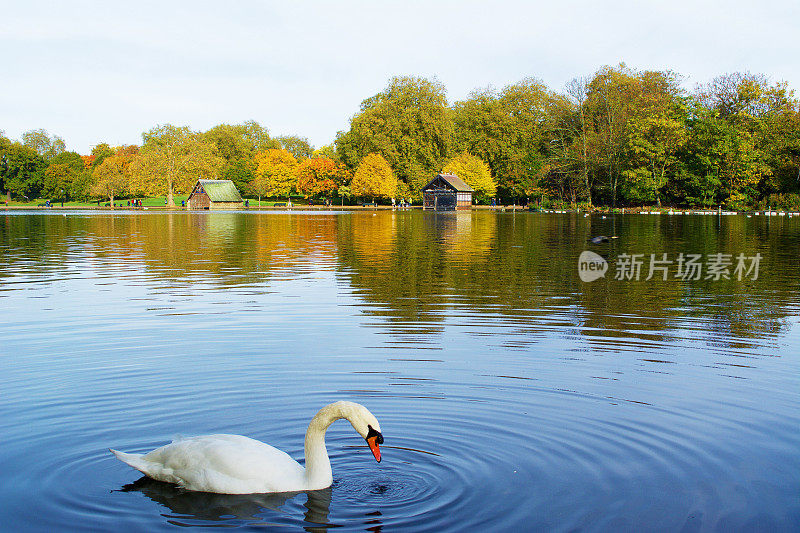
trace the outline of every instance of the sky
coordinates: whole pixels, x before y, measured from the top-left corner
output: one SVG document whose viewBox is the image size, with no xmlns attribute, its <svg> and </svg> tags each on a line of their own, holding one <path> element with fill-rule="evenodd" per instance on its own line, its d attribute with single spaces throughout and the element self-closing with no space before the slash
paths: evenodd
<svg viewBox="0 0 800 533">
<path fill-rule="evenodd" d="M 140 0 L 135 2 L 0 0 L 0 130 L 14 140 L 27 130 L 42 128 L 63 138 L 68 148 L 87 155 L 96 144 L 141 144 L 141 133 L 165 122 L 202 131 L 219 124 L 256 120 L 274 136 L 295 134 L 308 138 L 315 148 L 333 142 L 338 131 L 345 130 L 363 100 L 383 90 L 392 76 L 411 75 L 437 79 L 446 86 L 449 102 L 465 99 L 473 89 L 505 86 L 533 76 L 558 92 L 573 77 L 590 76 L 603 66 L 623 63 L 637 70 L 672 70 L 682 75 L 688 90 L 721 74 L 740 71 L 766 74 L 772 82 L 786 81 L 792 89 L 800 89 L 800 3 L 796 0 L 685 0 L 436 1 L 201 1 Z"/>
</svg>

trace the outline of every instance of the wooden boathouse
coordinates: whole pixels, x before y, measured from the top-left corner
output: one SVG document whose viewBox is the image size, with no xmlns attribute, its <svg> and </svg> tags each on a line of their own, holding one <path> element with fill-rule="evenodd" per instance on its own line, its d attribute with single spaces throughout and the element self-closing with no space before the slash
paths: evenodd
<svg viewBox="0 0 800 533">
<path fill-rule="evenodd" d="M 446 211 L 471 209 L 474 190 L 456 175 L 452 174 L 438 174 L 435 178 L 422 188 L 423 198 L 423 209 L 428 209 L 440 211 Z"/>
<path fill-rule="evenodd" d="M 224 209 L 239 208 L 243 206 L 243 201 L 239 192 L 231 180 L 210 180 L 200 179 L 195 184 L 187 200 L 188 209 Z"/>
</svg>

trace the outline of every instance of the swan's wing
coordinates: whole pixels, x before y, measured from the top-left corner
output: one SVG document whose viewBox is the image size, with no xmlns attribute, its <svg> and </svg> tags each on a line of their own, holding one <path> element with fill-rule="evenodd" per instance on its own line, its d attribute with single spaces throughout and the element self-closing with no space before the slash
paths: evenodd
<svg viewBox="0 0 800 533">
<path fill-rule="evenodd" d="M 155 450 L 142 457 L 140 462 L 131 465 L 149 476 L 159 480 L 177 483 L 191 490 L 232 493 L 245 493 L 299 490 L 302 486 L 305 470 L 286 453 L 260 441 L 237 435 L 209 435 L 179 440 Z"/>
</svg>

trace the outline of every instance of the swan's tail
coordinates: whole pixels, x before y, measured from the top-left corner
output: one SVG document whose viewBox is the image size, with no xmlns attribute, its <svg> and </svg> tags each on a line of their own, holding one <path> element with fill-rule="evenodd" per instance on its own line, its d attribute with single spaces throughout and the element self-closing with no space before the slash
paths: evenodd
<svg viewBox="0 0 800 533">
<path fill-rule="evenodd" d="M 143 454 L 127 453 L 118 451 L 113 449 L 109 449 L 110 452 L 114 454 L 116 458 L 143 473 L 147 474 L 149 462 L 145 460 Z"/>
</svg>

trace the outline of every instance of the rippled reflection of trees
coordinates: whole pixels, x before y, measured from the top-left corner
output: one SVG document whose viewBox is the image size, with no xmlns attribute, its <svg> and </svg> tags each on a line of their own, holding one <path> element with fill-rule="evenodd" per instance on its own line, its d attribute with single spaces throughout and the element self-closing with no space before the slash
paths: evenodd
<svg viewBox="0 0 800 533">
<path fill-rule="evenodd" d="M 365 311 L 393 323 L 402 322 L 429 327 L 464 313 L 502 316 L 520 332 L 529 332 L 534 340 L 541 328 L 556 327 L 562 332 L 592 336 L 648 336 L 655 340 L 686 327 L 686 320 L 700 320 L 710 342 L 718 342 L 717 337 L 753 337 L 781 332 L 793 307 L 797 307 L 800 237 L 798 226 L 785 224 L 778 228 L 766 219 L 748 221 L 742 217 L 698 217 L 630 215 L 626 217 L 593 217 L 474 212 L 439 214 L 399 213 L 391 217 L 352 217 L 351 226 L 339 227 L 339 259 L 343 271 L 362 298 L 375 305 Z M 722 253 L 763 256 L 759 280 L 696 281 L 690 282 L 647 280 L 650 253 L 663 254 L 674 260 L 679 252 L 703 254 Z M 585 284 L 577 277 L 577 257 L 584 249 L 592 249 L 612 261 L 606 280 Z M 641 281 L 615 281 L 613 260 L 622 252 L 646 254 Z M 601 246 L 588 245 L 587 238 L 601 234 L 621 237 Z"/>
<path fill-rule="evenodd" d="M 28 279 L 48 281 L 73 271 L 112 276 L 125 268 L 174 285 L 263 286 L 274 278 L 293 278 L 333 268 L 365 304 L 362 311 L 396 330 L 422 335 L 440 331 L 447 320 L 458 322 L 465 315 L 500 317 L 518 333 L 529 334 L 530 343 L 542 329 L 555 328 L 560 335 L 661 337 L 684 329 L 691 320 L 709 337 L 747 338 L 780 333 L 797 308 L 800 289 L 800 224 L 788 218 L 630 215 L 604 218 L 595 216 L 481 212 L 439 213 L 395 211 L 323 215 L 236 213 L 123 213 L 4 215 L 0 224 L 0 281 L 22 274 Z M 758 281 L 615 281 L 613 261 L 605 279 L 583 284 L 577 276 L 577 256 L 589 248 L 612 260 L 622 252 L 646 254 L 641 277 L 647 277 L 647 254 L 716 253 L 763 255 Z M 620 238 L 598 246 L 586 243 L 592 235 L 616 235 Z"/>
</svg>

